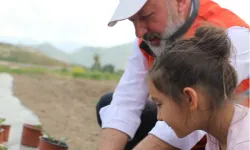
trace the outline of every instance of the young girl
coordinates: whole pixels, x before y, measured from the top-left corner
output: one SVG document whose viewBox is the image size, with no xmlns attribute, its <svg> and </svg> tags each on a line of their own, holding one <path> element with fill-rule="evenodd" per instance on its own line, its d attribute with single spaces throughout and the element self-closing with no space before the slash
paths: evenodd
<svg viewBox="0 0 250 150">
<path fill-rule="evenodd" d="M 237 104 L 233 104 L 235 100 L 242 96 L 235 96 L 234 91 L 237 85 L 237 76 L 236 72 L 229 62 L 230 55 L 232 49 L 230 41 L 226 33 L 221 29 L 213 27 L 200 27 L 196 32 L 193 38 L 185 40 L 179 40 L 167 47 L 160 57 L 156 58 L 149 72 L 149 92 L 151 97 L 155 102 L 158 108 L 158 119 L 166 122 L 174 131 L 179 138 L 185 137 L 187 135 L 196 130 L 203 130 L 207 132 L 207 142 L 206 149 L 217 150 L 249 150 L 249 117 L 248 108 Z"/>
</svg>

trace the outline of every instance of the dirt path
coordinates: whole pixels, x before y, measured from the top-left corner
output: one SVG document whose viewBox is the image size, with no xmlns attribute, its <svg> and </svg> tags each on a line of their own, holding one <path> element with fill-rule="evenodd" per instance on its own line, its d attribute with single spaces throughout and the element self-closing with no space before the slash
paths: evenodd
<svg viewBox="0 0 250 150">
<path fill-rule="evenodd" d="M 24 105 L 30 109 L 39 117 L 42 124 L 47 131 L 52 135 L 56 137 L 68 137 L 69 139 L 70 150 L 76 150 L 78 147 L 82 150 L 92 150 L 96 149 L 97 142 L 100 129 L 96 121 L 95 113 L 95 105 L 100 96 L 106 92 L 111 91 L 115 88 L 116 82 L 108 81 L 97 81 L 74 79 L 60 79 L 55 77 L 43 76 L 14 75 L 14 95 L 18 97 Z"/>
</svg>

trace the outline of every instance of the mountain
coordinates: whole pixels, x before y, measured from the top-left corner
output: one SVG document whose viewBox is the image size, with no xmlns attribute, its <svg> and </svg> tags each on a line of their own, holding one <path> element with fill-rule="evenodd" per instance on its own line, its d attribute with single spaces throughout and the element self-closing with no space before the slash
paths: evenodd
<svg viewBox="0 0 250 150">
<path fill-rule="evenodd" d="M 0 45 L 0 60 L 10 61 L 15 62 L 29 64 L 39 65 L 54 66 L 63 66 L 67 64 L 61 61 L 55 60 L 47 56 L 35 49 L 30 47 L 10 44 L 5 43 L 1 42 Z"/>
<path fill-rule="evenodd" d="M 26 39 L 16 38 L 12 38 L 0 37 L 0 41 L 2 41 L 2 45 L 3 47 L 3 43 L 12 43 L 10 44 L 6 44 L 10 47 L 16 47 L 15 55 L 15 59 L 24 62 L 36 62 L 35 59 L 30 60 L 31 58 L 27 60 L 23 59 L 26 57 L 22 55 L 22 54 L 26 53 L 27 57 L 29 56 L 27 55 L 39 55 L 39 57 L 43 57 L 45 60 L 45 58 L 51 61 L 53 60 L 54 61 L 58 60 L 58 62 L 64 62 L 68 64 L 75 64 L 90 67 L 94 64 L 93 57 L 94 54 L 99 54 L 100 58 L 101 65 L 112 64 L 115 68 L 117 70 L 124 70 L 128 56 L 131 54 L 131 50 L 132 46 L 131 43 L 128 43 L 111 47 L 95 47 L 87 46 L 80 48 L 72 50 L 64 50 L 69 47 L 65 46 L 59 48 L 53 45 L 57 45 L 46 42 L 47 43 L 40 43 L 36 41 Z M 19 55 L 21 56 L 20 60 L 16 56 L 17 53 L 23 53 Z M 18 52 L 18 50 L 22 50 L 20 49 L 27 51 L 25 52 Z M 71 53 L 67 53 L 63 51 L 74 51 Z M 6 58 L 0 57 L 0 59 L 9 59 L 11 58 Z M 80 47 L 78 42 L 78 46 L 75 45 L 75 47 Z M 70 47 L 72 48 L 72 44 Z M 62 42 L 61 45 L 63 45 Z M 43 62 L 38 62 L 41 63 Z"/>
<path fill-rule="evenodd" d="M 124 70 L 128 56 L 131 54 L 132 44 L 130 43 L 126 43 L 128 44 L 124 44 L 112 47 L 107 48 L 101 47 L 84 47 L 77 50 L 73 53 L 71 55 L 71 62 L 76 64 L 80 64 L 85 66 L 87 67 L 91 67 L 94 62 L 93 57 L 94 54 L 98 54 L 100 57 L 101 66 L 102 65 L 111 64 L 115 66 L 116 69 L 120 69 Z"/>
<path fill-rule="evenodd" d="M 48 56 L 57 60 L 63 61 L 69 63 L 70 63 L 70 56 L 66 53 L 65 53 L 54 46 L 52 44 L 48 43 L 43 43 L 38 45 L 32 46 L 32 47 L 38 50 L 42 53 Z"/>
<path fill-rule="evenodd" d="M 81 66 L 90 67 L 92 66 L 94 62 L 93 57 L 96 53 L 97 54 L 101 57 L 100 58 L 101 65 L 111 64 L 115 66 L 115 69 L 120 69 L 124 70 L 126 63 L 127 57 L 131 54 L 131 50 L 132 46 L 131 43 L 124 44 L 112 47 L 105 48 L 103 47 L 90 47 L 90 46 L 77 49 L 72 53 L 66 53 L 49 43 L 45 43 L 33 46 L 32 47 L 36 49 L 37 49 L 42 53 L 48 56 L 49 57 L 72 64 L 83 65 Z"/>
</svg>

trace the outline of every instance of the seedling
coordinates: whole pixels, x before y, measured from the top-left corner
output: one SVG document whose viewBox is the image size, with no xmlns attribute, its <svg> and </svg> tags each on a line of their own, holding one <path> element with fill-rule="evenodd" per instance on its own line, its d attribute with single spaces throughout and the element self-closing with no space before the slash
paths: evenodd
<svg viewBox="0 0 250 150">
<path fill-rule="evenodd" d="M 34 125 L 34 127 L 38 129 L 42 129 L 42 127 L 39 123 L 38 125 Z"/>
<path fill-rule="evenodd" d="M 0 145 L 0 150 L 8 150 L 8 148 L 1 144 Z"/>
<path fill-rule="evenodd" d="M 7 120 L 5 118 L 0 118 L 0 125 L 1 125 Z"/>
<path fill-rule="evenodd" d="M 49 141 L 58 145 L 62 144 L 62 143 L 66 144 L 66 141 L 69 139 L 65 137 L 63 137 L 58 140 L 54 137 L 49 134 L 49 133 L 44 130 L 42 131 L 43 135 L 42 137 L 48 138 L 48 142 Z"/>
<path fill-rule="evenodd" d="M 50 135 L 47 131 L 44 130 L 42 131 L 43 137 L 48 138 L 49 141 L 54 141 L 56 139 Z"/>
</svg>

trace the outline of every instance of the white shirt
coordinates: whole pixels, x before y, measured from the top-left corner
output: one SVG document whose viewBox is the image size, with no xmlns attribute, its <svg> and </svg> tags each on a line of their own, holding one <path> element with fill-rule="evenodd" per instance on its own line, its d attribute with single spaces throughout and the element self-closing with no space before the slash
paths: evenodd
<svg viewBox="0 0 250 150">
<path fill-rule="evenodd" d="M 229 129 L 227 137 L 227 150 L 249 150 L 250 145 L 249 136 L 249 108 L 245 107 L 241 105 L 235 105 L 235 108 L 232 120 Z M 207 134 L 207 139 L 206 150 L 220 150 L 220 148 L 219 141 L 211 135 Z"/>
<path fill-rule="evenodd" d="M 100 110 L 100 115 L 102 122 L 102 128 L 113 128 L 123 132 L 128 135 L 130 140 L 133 138 L 141 122 L 140 117 L 146 103 L 148 95 L 148 89 L 146 80 L 146 76 L 148 71 L 147 62 L 146 58 L 143 55 L 138 46 L 138 39 L 136 39 L 134 43 L 132 55 L 128 58 L 127 62 L 127 66 L 123 75 L 115 90 L 111 104 L 105 107 Z M 233 54 L 231 58 L 231 62 L 237 72 L 238 76 L 238 81 L 240 81 L 247 78 L 249 73 L 249 29 L 241 27 L 236 26 L 228 29 L 227 28 L 228 34 L 235 48 L 235 52 Z M 152 134 L 166 142 L 174 146 L 183 150 L 187 150 L 192 148 L 206 133 L 202 131 L 196 131 L 192 133 L 184 138 L 178 138 L 168 125 L 162 121 L 158 121 L 155 126 L 149 133 Z"/>
</svg>

